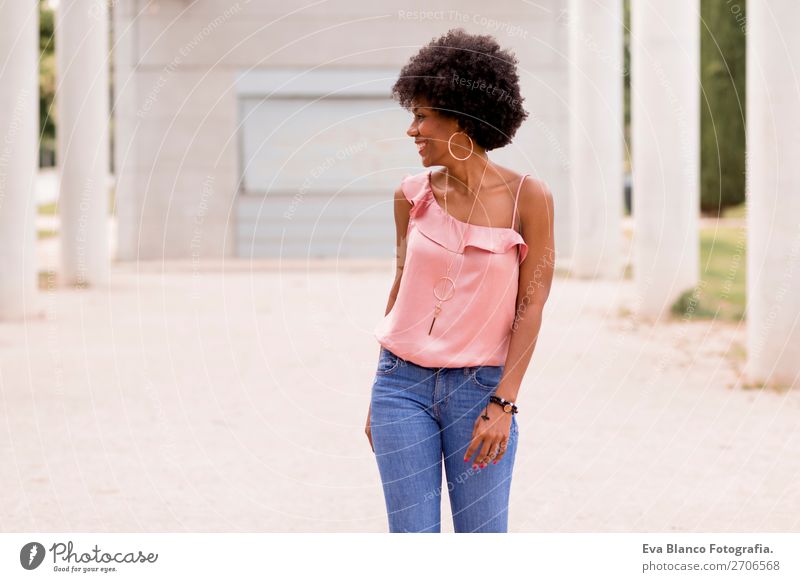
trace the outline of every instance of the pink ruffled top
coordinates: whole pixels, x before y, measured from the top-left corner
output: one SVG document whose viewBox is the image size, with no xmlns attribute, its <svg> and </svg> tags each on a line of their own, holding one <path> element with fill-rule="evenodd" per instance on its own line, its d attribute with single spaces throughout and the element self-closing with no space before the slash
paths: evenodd
<svg viewBox="0 0 800 582">
<path fill-rule="evenodd" d="M 491 227 L 466 223 L 451 216 L 435 199 L 431 185 L 431 171 L 404 177 L 401 186 L 403 192 L 412 205 L 407 234 L 407 246 L 404 267 L 395 303 L 373 332 L 380 344 L 402 358 L 424 367 L 461 367 L 485 365 L 504 365 L 507 354 L 516 307 L 519 271 L 519 265 L 527 255 L 528 247 L 520 233 L 510 227 Z M 438 281 L 441 296 L 442 278 L 453 260 L 449 275 L 455 282 L 455 291 L 450 299 L 442 302 L 441 309 L 431 330 L 437 299 L 432 292 Z M 514 217 L 523 177 L 515 197 Z"/>
</svg>

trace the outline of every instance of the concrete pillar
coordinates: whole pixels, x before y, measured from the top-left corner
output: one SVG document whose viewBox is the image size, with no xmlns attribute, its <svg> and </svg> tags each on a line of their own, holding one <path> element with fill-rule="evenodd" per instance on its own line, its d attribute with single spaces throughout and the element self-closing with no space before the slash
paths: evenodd
<svg viewBox="0 0 800 582">
<path fill-rule="evenodd" d="M 800 82 L 797 77 L 800 66 L 800 39 L 796 29 L 800 14 L 800 4 L 795 0 L 749 0 L 747 4 L 747 187 L 747 360 L 745 374 L 749 382 L 800 387 Z"/>
<path fill-rule="evenodd" d="M 110 116 L 109 103 L 108 3 L 94 0 L 61 0 L 56 12 L 56 50 L 58 81 L 56 99 L 58 111 L 57 142 L 57 160 L 60 171 L 60 196 L 59 201 L 62 277 L 65 284 L 107 284 L 110 265 L 108 229 L 109 190 L 108 186 L 109 154 L 108 124 Z"/>
<path fill-rule="evenodd" d="M 37 144 L 39 120 L 38 63 L 39 33 L 38 0 L 14 0 L 0 3 L 0 57 L 2 72 L 0 87 L 0 320 L 10 320 L 23 318 L 37 311 L 37 282 L 35 181 L 38 169 L 38 149 Z"/>
<path fill-rule="evenodd" d="M 631 6 L 633 212 L 634 216 L 634 274 L 638 296 L 633 309 L 641 318 L 656 319 L 668 315 L 670 307 L 683 292 L 696 286 L 699 281 L 699 98 L 699 35 L 700 29 L 699 0 L 680 0 L 673 2 L 658 0 L 636 0 Z"/>
<path fill-rule="evenodd" d="M 623 156 L 624 149 L 623 88 L 623 14 L 622 0 L 569 0 L 570 62 L 570 177 L 573 218 L 577 235 L 571 270 L 574 275 L 585 277 L 620 277 L 622 268 L 621 249 L 624 179 Z"/>
</svg>

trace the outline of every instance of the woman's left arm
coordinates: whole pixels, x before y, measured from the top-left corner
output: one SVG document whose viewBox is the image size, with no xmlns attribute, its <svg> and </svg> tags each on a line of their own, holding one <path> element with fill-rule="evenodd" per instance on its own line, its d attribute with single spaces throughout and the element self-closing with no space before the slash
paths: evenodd
<svg viewBox="0 0 800 582">
<path fill-rule="evenodd" d="M 541 326 L 543 309 L 549 295 L 555 266 L 554 222 L 553 196 L 547 184 L 541 180 L 527 179 L 521 191 L 518 206 L 522 236 L 528 246 L 528 253 L 520 265 L 516 307 L 509 347 L 502 377 L 495 391 L 497 395 L 507 400 L 515 402 L 523 379 L 536 345 Z"/>
</svg>

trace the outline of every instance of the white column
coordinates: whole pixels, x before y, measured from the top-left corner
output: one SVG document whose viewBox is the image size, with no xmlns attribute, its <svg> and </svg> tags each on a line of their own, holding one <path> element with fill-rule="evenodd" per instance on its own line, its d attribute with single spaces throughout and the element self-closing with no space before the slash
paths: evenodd
<svg viewBox="0 0 800 582">
<path fill-rule="evenodd" d="M 621 275 L 621 247 L 624 180 L 623 155 L 624 150 L 623 105 L 623 23 L 622 0 L 569 0 L 570 60 L 570 172 L 573 218 L 577 235 L 571 270 L 573 274 L 583 277 L 617 277 Z"/>
<path fill-rule="evenodd" d="M 749 0 L 747 4 L 747 215 L 747 362 L 745 374 L 749 382 L 800 387 L 800 37 L 797 33 L 797 24 L 800 19 L 800 3 L 795 0 Z"/>
<path fill-rule="evenodd" d="M 634 310 L 642 317 L 656 319 L 668 314 L 670 307 L 681 293 L 696 286 L 699 281 L 699 34 L 700 29 L 699 0 L 678 0 L 674 2 L 659 0 L 636 0 L 631 3 L 632 117 L 634 245 L 634 272 L 637 294 Z"/>
<path fill-rule="evenodd" d="M 2 74 L 0 85 L 0 319 L 7 320 L 23 318 L 36 312 L 37 288 L 36 230 L 35 219 L 35 182 L 38 165 L 38 58 L 39 36 L 38 0 L 0 1 L 0 67 Z"/>
<path fill-rule="evenodd" d="M 58 110 L 57 141 L 57 160 L 61 175 L 59 201 L 61 254 L 63 279 L 66 284 L 105 284 L 108 280 L 110 264 L 108 233 L 109 190 L 108 185 L 109 153 L 108 126 L 109 118 L 108 29 L 108 3 L 95 0 L 60 0 L 56 13 L 56 49 L 58 80 L 56 99 Z"/>
</svg>

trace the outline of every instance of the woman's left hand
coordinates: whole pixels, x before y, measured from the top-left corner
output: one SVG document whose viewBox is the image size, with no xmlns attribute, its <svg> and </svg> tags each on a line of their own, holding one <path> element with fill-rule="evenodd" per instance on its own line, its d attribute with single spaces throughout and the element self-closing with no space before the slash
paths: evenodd
<svg viewBox="0 0 800 582">
<path fill-rule="evenodd" d="M 477 451 L 476 465 L 484 466 L 489 464 L 494 458 L 494 464 L 500 461 L 505 453 L 509 438 L 512 419 L 512 415 L 503 411 L 496 403 L 489 403 L 488 408 L 482 409 L 474 424 L 472 439 L 466 452 L 464 461 L 468 462 Z M 481 417 L 485 411 L 490 418 L 486 421 Z"/>
</svg>

